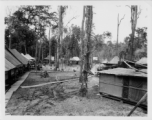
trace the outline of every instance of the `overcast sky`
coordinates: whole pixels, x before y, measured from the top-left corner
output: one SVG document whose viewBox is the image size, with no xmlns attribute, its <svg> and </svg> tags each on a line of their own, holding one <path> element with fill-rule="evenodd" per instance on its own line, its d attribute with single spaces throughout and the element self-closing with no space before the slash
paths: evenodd
<svg viewBox="0 0 152 120">
<path fill-rule="evenodd" d="M 126 5 L 121 6 L 113 5 L 105 6 L 107 5 L 97 5 L 99 6 L 94 6 L 93 9 L 94 14 L 93 17 L 93 22 L 95 26 L 94 33 L 97 34 L 101 34 L 105 31 L 108 31 L 112 33 L 112 41 L 116 41 L 117 31 L 117 17 L 119 12 L 119 19 L 120 19 L 125 15 L 124 19 L 121 22 L 119 30 L 119 41 L 123 42 L 124 38 L 130 34 L 131 32 L 131 25 L 130 21 L 131 17 L 131 12 L 130 8 L 125 6 Z M 72 20 L 69 26 L 72 24 L 77 24 L 75 25 L 81 26 L 82 19 L 82 15 L 83 7 L 81 6 L 70 6 L 67 11 L 64 20 L 66 24 L 73 16 L 80 16 L 73 20 Z M 141 13 L 137 22 L 137 27 L 148 27 L 148 15 L 147 13 L 148 9 L 146 5 L 143 5 L 139 7 L 142 9 Z"/>
<path fill-rule="evenodd" d="M 130 8 L 126 6 L 127 4 L 122 5 L 112 4 L 101 4 L 97 5 L 97 4 L 93 6 L 93 22 L 95 26 L 94 30 L 93 30 L 95 34 L 101 34 L 106 31 L 108 31 L 112 33 L 112 42 L 115 42 L 117 38 L 116 39 L 117 33 L 117 17 L 119 12 L 119 19 L 120 19 L 125 15 L 124 19 L 121 22 L 119 29 L 119 42 L 123 42 L 125 37 L 129 35 L 131 32 L 131 25 L 130 21 L 131 17 L 131 12 Z M 72 5 L 72 6 L 70 5 L 66 11 L 66 13 L 64 16 L 64 25 L 65 27 L 69 20 L 76 16 L 76 19 L 74 19 L 67 25 L 70 26 L 73 24 L 81 27 L 82 18 L 83 6 L 84 5 L 75 5 L 77 6 Z M 142 10 L 138 20 L 137 23 L 137 28 L 140 27 L 148 27 L 148 18 L 149 20 L 148 12 L 149 10 L 147 4 L 141 4 L 143 5 L 138 5 L 138 10 L 139 8 Z M 57 13 L 57 5 L 52 5 L 52 10 L 50 11 L 56 11 Z M 9 6 L 9 9 L 16 10 L 17 7 L 15 7 Z M 6 10 L 6 14 L 8 14 L 7 8 Z M 48 33 L 48 29 L 46 33 L 47 35 Z"/>
<path fill-rule="evenodd" d="M 131 12 L 130 8 L 125 5 L 105 5 L 100 4 L 100 5 L 93 6 L 93 14 L 94 12 L 93 18 L 93 22 L 95 26 L 94 31 L 95 34 L 101 34 L 106 31 L 108 31 L 112 33 L 112 42 L 115 42 L 117 38 L 117 22 L 118 12 L 119 14 L 119 19 L 120 19 L 125 15 L 124 19 L 121 22 L 119 29 L 119 41 L 122 42 L 123 42 L 125 37 L 129 35 L 131 32 L 131 25 L 130 21 L 131 17 Z M 83 6 L 79 5 L 80 6 L 68 6 L 68 8 L 64 17 L 64 25 L 65 27 L 69 20 L 76 16 L 76 19 L 74 19 L 67 25 L 70 26 L 73 24 L 81 27 L 82 18 Z M 147 4 L 137 6 L 141 9 L 141 13 L 137 22 L 137 28 L 140 27 L 148 27 L 148 17 L 149 19 L 148 13 L 148 9 Z M 57 6 L 52 6 L 52 10 L 57 10 Z"/>
</svg>

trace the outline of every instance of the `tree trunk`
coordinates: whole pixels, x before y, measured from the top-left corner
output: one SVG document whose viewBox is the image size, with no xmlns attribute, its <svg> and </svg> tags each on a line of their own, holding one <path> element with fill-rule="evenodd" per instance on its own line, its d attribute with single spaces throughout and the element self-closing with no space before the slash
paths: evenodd
<svg viewBox="0 0 152 120">
<path fill-rule="evenodd" d="M 119 37 L 118 39 L 119 35 L 119 14 L 118 14 L 117 27 L 117 57 L 118 55 L 118 41 Z"/>
<path fill-rule="evenodd" d="M 131 8 L 131 31 L 132 29 L 131 39 L 132 43 L 131 48 L 131 55 L 130 59 L 133 60 L 134 58 L 134 40 L 135 32 L 137 21 L 137 12 L 138 8 L 137 10 L 137 5 L 132 5 Z"/>
<path fill-rule="evenodd" d="M 81 83 L 80 95 L 82 96 L 86 96 L 87 94 L 87 86 L 88 76 L 88 72 L 90 69 L 90 59 L 89 61 L 90 57 L 90 54 L 91 50 L 90 52 L 91 48 L 90 50 L 91 38 L 92 22 L 93 13 L 92 8 L 92 6 L 86 6 L 85 9 L 86 20 L 85 23 L 85 35 L 84 48 L 83 53 L 84 51 L 84 61 L 82 67 Z"/>
<path fill-rule="evenodd" d="M 42 63 L 43 65 L 43 60 L 44 56 L 43 58 L 43 51 L 44 53 L 43 48 L 43 44 L 42 46 Z"/>
<path fill-rule="evenodd" d="M 51 45 L 50 32 L 50 27 L 49 29 L 49 65 L 51 65 Z"/>
<path fill-rule="evenodd" d="M 62 14 L 61 11 L 62 13 L 61 9 L 62 11 L 62 6 L 59 6 L 59 31 L 57 43 L 57 52 L 56 61 L 56 65 L 55 70 L 59 69 L 59 63 L 60 49 L 60 42 L 61 40 L 60 41 L 61 37 L 61 33 L 62 29 L 61 31 L 62 18 Z"/>
<path fill-rule="evenodd" d="M 35 57 L 35 68 L 37 72 L 37 42 L 36 40 L 36 44 Z"/>
<path fill-rule="evenodd" d="M 41 59 L 41 44 L 40 42 L 39 54 L 39 63 Z"/>
<path fill-rule="evenodd" d="M 85 14 L 85 5 L 83 8 L 83 16 L 82 20 L 81 33 L 81 56 L 80 69 L 80 77 L 79 82 L 83 81 L 82 80 L 82 76 L 83 62 L 83 45 L 84 45 L 83 41 L 84 43 L 83 38 L 84 34 L 83 36 L 84 28 Z"/>
</svg>

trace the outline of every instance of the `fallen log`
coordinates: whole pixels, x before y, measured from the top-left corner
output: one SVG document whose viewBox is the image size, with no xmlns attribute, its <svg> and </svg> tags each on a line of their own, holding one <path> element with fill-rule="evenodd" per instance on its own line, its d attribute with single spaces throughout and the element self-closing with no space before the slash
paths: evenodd
<svg viewBox="0 0 152 120">
<path fill-rule="evenodd" d="M 40 87 L 46 85 L 58 83 L 62 83 L 76 80 L 79 80 L 79 77 L 74 77 L 76 78 L 71 78 L 67 80 L 63 80 L 52 82 L 44 83 L 36 85 L 28 86 L 21 86 L 21 88 L 27 88 Z M 89 78 L 93 76 L 88 76 Z"/>
</svg>

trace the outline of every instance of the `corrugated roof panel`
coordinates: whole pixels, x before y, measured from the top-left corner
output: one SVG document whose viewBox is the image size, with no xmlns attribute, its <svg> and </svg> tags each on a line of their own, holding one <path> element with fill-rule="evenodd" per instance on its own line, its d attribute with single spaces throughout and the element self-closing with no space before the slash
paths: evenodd
<svg viewBox="0 0 152 120">
<path fill-rule="evenodd" d="M 8 71 L 16 67 L 6 59 L 5 60 L 5 71 Z"/>
<path fill-rule="evenodd" d="M 20 66 L 21 64 L 14 56 L 5 49 L 5 58 L 15 66 Z"/>
<path fill-rule="evenodd" d="M 102 74 L 109 74 L 119 76 L 130 76 L 143 77 L 147 77 L 147 74 L 140 72 L 136 72 L 136 71 L 132 69 L 122 68 L 114 68 L 116 69 L 112 69 L 100 71 L 97 73 Z"/>
<path fill-rule="evenodd" d="M 28 60 L 24 57 L 15 49 L 11 49 L 11 51 L 15 57 L 19 59 L 22 63 L 26 65 L 27 63 L 28 65 Z"/>
</svg>

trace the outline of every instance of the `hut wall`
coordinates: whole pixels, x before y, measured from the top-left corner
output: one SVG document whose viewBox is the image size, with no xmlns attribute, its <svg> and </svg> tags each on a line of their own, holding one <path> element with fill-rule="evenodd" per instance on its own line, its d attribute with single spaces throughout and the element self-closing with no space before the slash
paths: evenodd
<svg viewBox="0 0 152 120">
<path fill-rule="evenodd" d="M 131 77 L 130 76 L 129 82 L 129 86 L 134 87 L 141 89 L 143 89 L 147 90 L 147 82 L 146 78 Z M 132 101 L 138 102 L 146 92 L 147 91 L 140 90 L 129 88 L 129 90 L 128 99 Z M 147 101 L 146 101 L 142 104 L 147 104 Z"/>
<path fill-rule="evenodd" d="M 100 78 L 99 83 L 99 87 L 101 88 L 99 88 L 101 93 L 104 93 L 118 97 L 122 97 L 123 86 L 122 88 L 123 84 L 123 79 L 115 76 L 116 75 L 111 75 L 101 74 L 99 80 Z"/>
<path fill-rule="evenodd" d="M 134 102 L 138 102 L 146 92 L 147 91 L 143 91 L 146 90 L 147 90 L 147 78 L 139 77 L 120 76 L 116 76 L 111 74 L 100 74 L 99 79 L 99 90 L 101 93 L 105 93 L 113 96 L 127 99 Z M 147 105 L 147 99 L 146 101 L 141 104 Z M 130 87 L 134 87 L 135 88 L 132 88 Z M 133 89 L 136 88 L 138 89 Z M 142 90 L 143 88 L 144 90 Z"/>
</svg>

